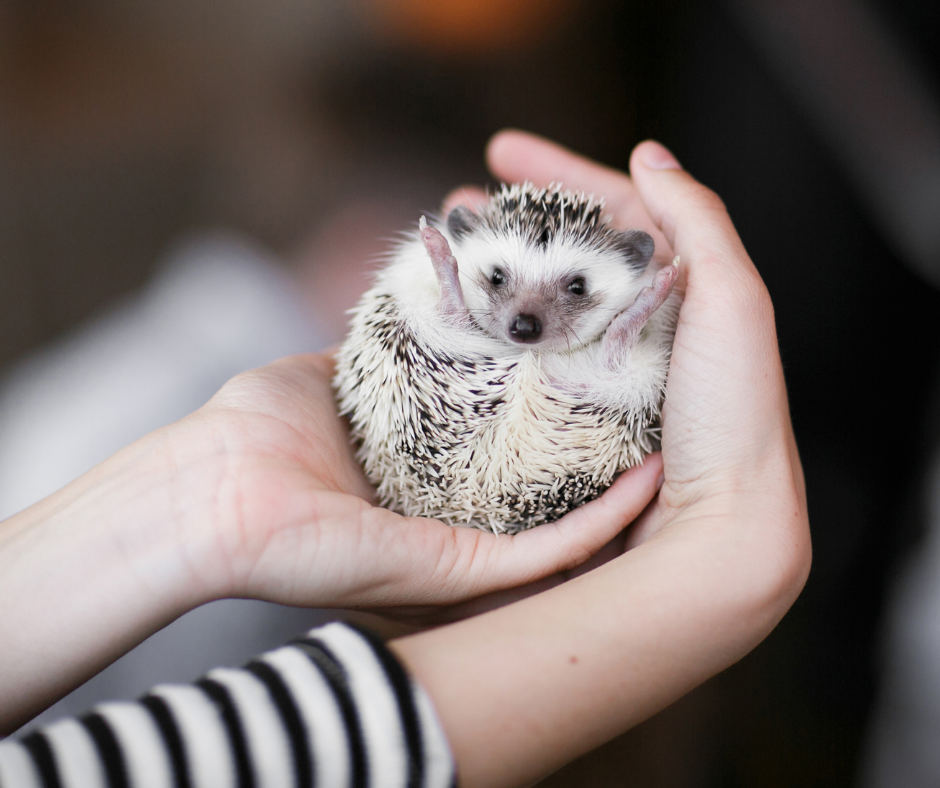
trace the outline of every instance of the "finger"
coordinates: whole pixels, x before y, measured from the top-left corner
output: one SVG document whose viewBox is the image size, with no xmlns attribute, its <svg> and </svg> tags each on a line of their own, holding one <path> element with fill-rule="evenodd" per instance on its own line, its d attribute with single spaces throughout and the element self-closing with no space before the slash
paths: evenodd
<svg viewBox="0 0 940 788">
<path fill-rule="evenodd" d="M 655 454 L 647 457 L 644 463 L 622 474 L 601 497 L 578 508 L 559 520 L 513 536 L 498 536 L 475 529 L 445 526 L 439 522 L 420 518 L 403 518 L 385 510 L 373 508 L 367 511 L 372 538 L 367 557 L 358 566 L 368 575 L 367 563 L 376 562 L 374 581 L 362 601 L 369 605 L 390 606 L 459 603 L 501 590 L 532 583 L 581 565 L 614 538 L 655 496 L 662 467 L 661 455 Z"/>
<path fill-rule="evenodd" d="M 625 533 L 622 547 L 624 552 L 628 551 L 643 544 L 665 527 L 668 521 L 658 505 L 658 498 L 632 523 Z"/>
<path fill-rule="evenodd" d="M 654 141 L 646 141 L 637 146 L 631 157 L 631 172 L 634 184 L 649 214 L 668 242 L 685 264 L 703 265 L 714 264 L 724 271 L 735 270 L 739 273 L 756 274 L 721 199 L 683 170 L 676 159 L 665 147 Z"/>
<path fill-rule="evenodd" d="M 446 624 L 496 609 L 546 591 L 596 568 L 621 555 L 625 550 L 625 537 L 635 530 L 631 527 L 618 534 L 589 558 L 578 566 L 562 570 L 525 584 L 486 593 L 466 601 L 448 605 L 416 605 L 377 609 L 373 611 L 396 620 L 423 626 Z M 656 463 L 658 456 L 648 460 L 652 463 Z"/>
<path fill-rule="evenodd" d="M 507 558 L 512 561 L 519 561 L 516 553 L 524 551 L 533 565 L 521 567 L 522 571 L 533 571 L 537 573 L 530 579 L 571 569 L 584 563 L 616 537 L 618 533 L 643 511 L 656 494 L 662 469 L 662 456 L 658 453 L 647 456 L 643 464 L 623 473 L 601 497 L 577 508 L 555 523 L 550 523 L 520 534 L 507 546 L 510 552 Z"/>
<path fill-rule="evenodd" d="M 625 473 L 599 498 L 575 510 L 556 522 L 513 536 L 499 536 L 475 529 L 445 526 L 442 522 L 418 517 L 404 517 L 349 495 L 314 490 L 301 498 L 295 512 L 300 527 L 276 529 L 261 536 L 262 549 L 249 551 L 255 558 L 247 564 L 253 596 L 294 605 L 391 607 L 454 604 L 545 579 L 543 590 L 565 579 L 553 576 L 586 562 L 637 516 L 656 493 L 662 463 L 660 455 L 650 455 L 644 464 Z M 322 554 L 340 554 L 344 559 L 323 562 Z"/>
<path fill-rule="evenodd" d="M 773 315 L 767 289 L 745 250 L 721 199 L 686 172 L 666 148 L 654 141 L 647 141 L 637 146 L 631 158 L 631 170 L 636 187 L 650 214 L 680 258 L 685 277 L 685 294 L 676 341 L 679 355 L 684 345 L 704 348 L 703 342 L 723 342 L 726 349 L 736 347 L 739 356 L 759 362 L 770 358 L 773 370 L 778 367 L 773 320 L 755 320 L 755 315 Z"/>
<path fill-rule="evenodd" d="M 588 559 L 579 565 L 570 569 L 565 569 L 525 584 L 492 592 L 459 604 L 442 607 L 418 606 L 393 610 L 390 617 L 418 624 L 432 624 L 437 625 L 460 620 L 508 605 L 548 590 L 599 567 L 625 552 L 624 537 L 632 528 L 625 531 L 619 533 L 610 541 Z"/>
<path fill-rule="evenodd" d="M 687 279 L 673 349 L 663 413 L 663 443 L 669 459 L 669 479 L 663 499 L 675 507 L 707 488 L 714 491 L 717 479 L 741 489 L 741 475 L 759 480 L 765 472 L 761 464 L 779 462 L 777 450 L 780 445 L 792 450 L 792 433 L 769 293 L 746 252 L 720 198 L 685 172 L 668 150 L 650 140 L 636 147 L 630 162 L 634 182 L 651 215 L 678 253 Z M 647 528 L 637 530 L 636 540 L 645 537 Z"/>
<path fill-rule="evenodd" d="M 448 194 L 444 201 L 442 209 L 442 215 L 446 217 L 456 206 L 463 206 L 475 211 L 488 200 L 486 192 L 478 187 L 472 186 L 465 186 L 452 191 Z"/>
<path fill-rule="evenodd" d="M 508 130 L 499 133 L 491 139 L 486 153 L 489 166 L 495 177 L 508 182 L 529 181 L 542 188 L 554 182 L 563 184 L 565 188 L 588 193 L 604 198 L 617 226 L 625 228 L 638 227 L 653 233 L 658 252 L 663 246 L 663 242 L 628 176 L 578 155 L 563 147 L 535 135 L 515 130 Z"/>
<path fill-rule="evenodd" d="M 336 343 L 318 352 L 299 353 L 283 357 L 273 362 L 271 366 L 280 365 L 301 369 L 323 376 L 331 380 L 335 372 L 335 357 L 340 348 L 340 344 Z"/>
<path fill-rule="evenodd" d="M 567 579 L 572 579 L 595 569 L 607 563 L 625 552 L 625 539 L 630 530 L 629 523 L 626 529 L 618 534 L 609 542 L 589 559 L 582 564 L 562 574 Z"/>
<path fill-rule="evenodd" d="M 537 135 L 515 130 L 506 130 L 495 135 L 488 144 L 486 152 L 487 161 L 495 176 L 508 181 L 528 180 L 541 188 L 553 182 L 560 182 L 570 189 L 590 191 L 607 196 L 618 205 L 639 203 L 634 188 L 625 174 L 598 164 Z"/>
<path fill-rule="evenodd" d="M 579 566 L 557 572 L 525 584 L 490 592 L 463 602 L 447 605 L 414 605 L 375 609 L 376 613 L 395 620 L 422 626 L 436 626 L 457 621 L 484 613 L 546 591 L 594 569 L 621 555 L 625 550 L 625 540 L 635 529 L 631 526 L 620 533 Z M 653 502 L 645 511 L 653 507 Z"/>
</svg>

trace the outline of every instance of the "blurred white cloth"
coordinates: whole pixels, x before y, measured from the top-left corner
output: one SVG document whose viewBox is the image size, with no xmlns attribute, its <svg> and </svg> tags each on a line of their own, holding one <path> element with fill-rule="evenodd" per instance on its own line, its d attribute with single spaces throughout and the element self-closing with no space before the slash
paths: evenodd
<svg viewBox="0 0 940 788">
<path fill-rule="evenodd" d="M 265 251 L 235 236 L 219 235 L 194 238 L 166 257 L 150 287 L 77 331 L 15 365 L 0 382 L 0 520 L 50 494 L 144 434 L 200 408 L 231 376 L 288 354 L 320 349 L 319 335 L 290 278 Z M 64 714 L 76 714 L 103 700 L 135 697 L 157 682 L 192 680 L 216 665 L 237 664 L 327 619 L 327 614 L 243 600 L 227 600 L 209 604 L 179 619 L 40 716 L 30 726 Z"/>
<path fill-rule="evenodd" d="M 896 584 L 887 617 L 886 648 L 881 695 L 877 704 L 865 752 L 861 784 L 867 788 L 935 788 L 940 785 L 940 454 L 935 459 L 925 493 L 929 502 L 929 530 Z"/>
</svg>

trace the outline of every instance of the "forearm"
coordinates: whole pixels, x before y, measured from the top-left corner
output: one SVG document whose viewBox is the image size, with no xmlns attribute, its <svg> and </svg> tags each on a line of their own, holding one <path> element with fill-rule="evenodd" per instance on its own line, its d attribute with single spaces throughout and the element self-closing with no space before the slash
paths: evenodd
<svg viewBox="0 0 940 788">
<path fill-rule="evenodd" d="M 654 459 L 625 474 L 614 488 L 620 494 L 620 506 L 606 505 L 609 494 L 569 514 L 559 522 L 509 539 L 469 529 L 452 529 L 437 521 L 405 518 L 365 502 L 370 490 L 353 457 L 346 433 L 333 408 L 328 359 L 295 356 L 234 378 L 207 406 L 178 423 L 143 438 L 53 496 L 0 525 L 0 731 L 12 729 L 183 612 L 212 599 L 235 596 L 313 607 L 428 605 L 456 603 L 573 568 L 613 538 L 651 500 L 660 463 Z"/>
<path fill-rule="evenodd" d="M 432 697 L 452 745 L 463 786 L 509 786 L 526 784 L 639 723 L 746 654 L 772 630 L 802 588 L 809 566 L 808 540 L 768 552 L 768 536 L 793 530 L 787 522 L 768 522 L 768 504 L 782 517 L 806 518 L 796 501 L 764 500 L 753 506 L 716 507 L 713 519 L 697 520 L 691 533 L 680 522 L 634 550 L 573 581 L 532 598 L 467 621 L 397 641 L 393 646 Z"/>
<path fill-rule="evenodd" d="M 178 532 L 195 515 L 196 499 L 187 499 L 189 460 L 174 454 L 163 430 L 132 445 L 49 498 L 0 523 L 0 681 L 0 732 L 9 732 L 182 613 L 211 597 L 208 586 L 194 582 L 194 575 L 174 541 Z"/>
</svg>

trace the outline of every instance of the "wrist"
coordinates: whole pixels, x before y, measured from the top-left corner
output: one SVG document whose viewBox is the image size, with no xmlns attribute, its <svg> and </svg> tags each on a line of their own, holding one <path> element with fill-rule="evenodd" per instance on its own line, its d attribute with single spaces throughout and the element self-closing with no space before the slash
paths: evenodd
<svg viewBox="0 0 940 788">
<path fill-rule="evenodd" d="M 0 658 L 0 731 L 17 726 L 184 612 L 213 597 L 210 585 L 200 582 L 193 552 L 184 544 L 193 519 L 206 515 L 205 506 L 185 495 L 186 484 L 179 482 L 193 461 L 182 454 L 170 428 L 141 439 L 48 498 L 0 524 L 0 642 L 5 643 Z"/>
<path fill-rule="evenodd" d="M 654 532 L 675 526 L 683 529 L 683 539 L 704 552 L 711 551 L 714 561 L 723 561 L 726 569 L 720 576 L 720 586 L 731 592 L 731 598 L 744 605 L 733 616 L 749 620 L 765 617 L 769 631 L 790 607 L 804 586 L 809 572 L 812 551 L 802 470 L 791 435 L 790 441 L 781 441 L 777 448 L 757 458 L 747 470 L 728 470 L 712 479 L 706 490 L 699 489 L 694 497 L 666 481 L 660 493 L 659 523 L 653 527 Z"/>
</svg>

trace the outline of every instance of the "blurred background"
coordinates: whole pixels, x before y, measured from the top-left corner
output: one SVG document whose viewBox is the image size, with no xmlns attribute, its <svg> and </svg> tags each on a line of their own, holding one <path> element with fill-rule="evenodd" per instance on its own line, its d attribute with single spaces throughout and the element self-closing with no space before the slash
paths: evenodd
<svg viewBox="0 0 940 788">
<path fill-rule="evenodd" d="M 658 0 L 188 0 L 0 0 L 0 517 L 30 504 L 138 436 L 199 406 L 229 375 L 287 352 L 322 347 L 342 337 L 344 313 L 365 287 L 371 265 L 392 239 L 461 183 L 488 183 L 481 153 L 490 134 L 507 125 L 535 131 L 615 167 L 625 168 L 633 145 L 652 135 L 670 146 L 689 170 L 722 195 L 773 296 L 796 429 L 807 478 L 816 559 L 807 589 L 783 623 L 754 653 L 665 712 L 544 781 L 546 786 L 912 786 L 940 784 L 940 594 L 935 587 L 930 470 L 940 422 L 935 383 L 940 340 L 940 4 L 918 0 Z M 171 638 L 128 667 L 134 679 L 101 681 L 99 693 L 137 693 L 156 681 L 193 679 L 193 665 L 231 664 L 315 621 L 313 614 L 242 603 L 216 615 L 216 629 L 190 624 L 208 643 L 184 665 Z M 87 693 L 59 710 L 78 711 L 99 698 Z"/>
</svg>

